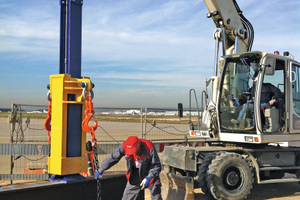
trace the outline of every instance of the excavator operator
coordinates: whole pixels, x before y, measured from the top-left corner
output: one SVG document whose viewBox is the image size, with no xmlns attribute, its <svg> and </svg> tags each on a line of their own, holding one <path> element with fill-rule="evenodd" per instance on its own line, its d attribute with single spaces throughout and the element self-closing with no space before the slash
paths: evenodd
<svg viewBox="0 0 300 200">
<path fill-rule="evenodd" d="M 268 103 L 270 106 L 275 105 L 276 102 L 278 102 L 283 99 L 282 96 L 281 91 L 276 87 L 270 83 L 264 83 L 262 84 L 261 97 L 261 110 L 265 109 L 267 106 Z M 240 129 L 243 129 L 244 127 L 245 122 L 242 118 L 246 108 L 247 103 L 248 105 L 248 110 L 253 110 L 253 101 L 255 92 L 256 84 L 258 78 L 257 75 L 253 81 L 254 86 L 249 89 L 250 95 L 250 102 L 243 104 L 243 107 L 239 114 L 238 118 L 237 119 L 233 119 L 230 121 L 234 124 L 239 124 Z M 249 127 L 251 126 L 249 122 L 247 123 L 247 127 Z M 254 117 L 253 119 L 253 127 L 254 125 Z"/>
</svg>

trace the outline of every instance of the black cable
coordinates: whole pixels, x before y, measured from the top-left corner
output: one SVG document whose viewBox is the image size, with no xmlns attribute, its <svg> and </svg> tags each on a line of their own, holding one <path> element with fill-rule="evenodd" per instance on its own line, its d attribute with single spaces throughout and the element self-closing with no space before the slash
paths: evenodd
<svg viewBox="0 0 300 200">
<path fill-rule="evenodd" d="M 254 30 L 252 24 L 246 19 L 242 13 L 242 12 L 237 3 L 236 0 L 233 0 L 233 2 L 239 15 L 241 20 L 244 27 L 247 31 L 248 35 L 248 42 L 247 51 L 251 51 L 253 45 L 254 37 Z"/>
<path fill-rule="evenodd" d="M 177 134 L 166 131 L 158 127 L 155 127 L 160 130 L 161 130 L 161 131 L 166 133 L 169 134 L 178 136 L 182 135 L 180 136 L 184 136 L 187 134 Z"/>
<path fill-rule="evenodd" d="M 178 132 L 185 133 L 189 133 L 186 131 L 181 131 L 176 128 L 173 126 L 168 126 L 161 128 L 160 128 L 156 126 L 153 126 L 152 124 L 152 128 L 145 134 L 149 134 L 147 133 L 154 128 L 156 128 L 168 134 L 180 136 L 181 135 L 185 136 L 187 134 L 179 134 L 173 133 L 163 130 L 164 129 L 168 128 L 172 128 L 178 131 Z M 149 121 L 146 122 L 151 123 Z"/>
<path fill-rule="evenodd" d="M 110 138 L 119 144 L 121 144 L 117 141 L 107 132 L 99 125 L 97 126 L 100 127 Z"/>
<path fill-rule="evenodd" d="M 49 155 L 45 155 L 41 158 L 33 160 L 34 159 L 30 159 L 23 155 L 21 155 L 21 156 L 16 158 L 15 160 L 21 157 L 23 157 L 27 160 L 32 161 L 37 161 L 42 159 L 46 157 L 47 156 Z"/>
<path fill-rule="evenodd" d="M 167 127 L 163 127 L 162 129 L 171 128 L 175 129 L 177 131 L 182 133 L 186 133 L 188 131 L 182 131 L 173 126 L 165 126 Z M 155 126 L 154 126 L 150 123 L 152 122 L 147 121 L 147 123 L 149 123 L 153 126 L 150 130 L 154 127 L 157 127 Z"/>
<path fill-rule="evenodd" d="M 151 129 L 150 129 L 144 134 L 147 135 L 155 126 L 152 125 Z"/>
<path fill-rule="evenodd" d="M 39 128 L 34 128 L 26 127 L 30 130 L 46 130 L 43 128 L 37 129 Z M 26 130 L 25 128 L 24 131 Z"/>
<path fill-rule="evenodd" d="M 251 51 L 254 39 L 254 30 L 252 24 L 242 15 L 240 15 L 242 21 L 248 33 L 249 40 L 248 41 L 248 51 Z"/>
</svg>

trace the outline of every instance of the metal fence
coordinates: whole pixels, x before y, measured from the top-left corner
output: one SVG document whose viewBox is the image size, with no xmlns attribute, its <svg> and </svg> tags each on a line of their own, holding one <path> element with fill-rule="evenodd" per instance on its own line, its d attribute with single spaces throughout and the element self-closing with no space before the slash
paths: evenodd
<svg viewBox="0 0 300 200">
<path fill-rule="evenodd" d="M 188 126 L 186 121 L 180 121 L 177 115 L 177 110 L 173 109 L 164 109 L 146 108 L 145 110 L 144 127 L 143 138 L 150 140 L 154 143 L 168 143 L 176 141 L 177 142 L 181 142 L 186 141 L 188 133 Z"/>
<path fill-rule="evenodd" d="M 27 180 L 48 179 L 47 168 L 47 161 L 49 150 L 47 132 L 42 125 L 47 116 L 47 106 L 31 105 L 19 105 L 13 104 L 11 112 L 5 116 L 0 117 L 0 177 L 3 180 Z M 187 141 L 188 137 L 188 124 L 185 120 L 181 121 L 178 118 L 176 109 L 135 108 L 110 108 L 94 107 L 95 113 L 95 118 L 98 122 L 98 126 L 95 132 L 98 143 L 98 153 L 100 163 L 107 157 L 129 136 L 134 135 L 152 141 L 155 145 L 160 144 L 158 151 L 162 150 L 163 145 L 168 145 L 171 143 L 183 143 Z M 118 172 L 126 170 L 125 158 L 107 172 Z M 90 135 L 87 133 L 87 140 L 90 140 Z"/>
</svg>

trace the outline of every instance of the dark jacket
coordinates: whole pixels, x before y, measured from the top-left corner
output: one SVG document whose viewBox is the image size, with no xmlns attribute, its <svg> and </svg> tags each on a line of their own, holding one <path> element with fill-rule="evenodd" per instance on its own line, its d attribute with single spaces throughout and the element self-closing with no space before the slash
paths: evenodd
<svg viewBox="0 0 300 200">
<path fill-rule="evenodd" d="M 161 170 L 161 164 L 159 158 L 159 157 L 154 146 L 150 141 L 143 139 L 139 139 L 141 143 L 141 152 L 140 156 L 141 164 L 139 170 L 139 176 L 141 181 L 147 176 L 153 179 L 154 178 L 158 177 L 159 174 Z M 124 155 L 127 162 L 127 169 L 126 176 L 128 181 L 130 181 L 130 177 L 132 173 L 133 164 L 134 160 L 133 161 L 133 156 L 129 156 L 125 154 L 126 150 L 126 144 L 125 146 L 123 142 L 111 155 L 102 162 L 101 166 L 98 171 L 102 173 L 106 170 L 107 170 L 117 163 Z"/>
<path fill-rule="evenodd" d="M 276 87 L 269 83 L 263 83 L 261 93 L 261 103 L 268 103 L 272 98 L 277 101 L 281 100 L 283 98 L 282 95 L 281 91 Z M 252 86 L 249 90 L 251 93 L 251 97 L 254 97 L 255 92 L 255 88 L 253 87 Z"/>
</svg>

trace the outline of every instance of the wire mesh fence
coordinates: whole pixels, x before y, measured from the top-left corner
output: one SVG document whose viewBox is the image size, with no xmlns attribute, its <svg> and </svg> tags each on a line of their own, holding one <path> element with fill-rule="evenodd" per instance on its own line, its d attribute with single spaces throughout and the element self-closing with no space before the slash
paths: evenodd
<svg viewBox="0 0 300 200">
<path fill-rule="evenodd" d="M 0 175 L 2 180 L 46 179 L 48 179 L 47 174 L 47 165 L 49 152 L 47 132 L 44 128 L 44 122 L 47 116 L 48 109 L 46 105 L 21 105 L 13 104 L 11 113 L 0 113 Z M 106 158 L 129 136 L 135 135 L 141 138 L 147 139 L 155 143 L 181 143 L 186 141 L 188 133 L 188 126 L 187 117 L 180 121 L 177 116 L 177 111 L 173 109 L 134 108 L 110 108 L 94 107 L 95 114 L 95 118 L 98 122 L 98 126 L 95 132 L 97 140 L 98 159 L 100 163 Z M 117 172 L 126 171 L 126 166 L 125 159 L 121 159 L 119 163 L 112 167 L 108 172 Z M 87 142 L 92 137 L 87 133 Z"/>
<path fill-rule="evenodd" d="M 143 138 L 150 140 L 154 143 L 162 143 L 174 141 L 184 141 L 189 133 L 187 123 L 188 125 L 187 121 L 183 120 L 179 120 L 179 119 L 177 115 L 177 110 L 173 109 L 164 109 L 146 108 L 145 110 L 144 129 Z"/>
<path fill-rule="evenodd" d="M 47 168 L 48 156 L 49 148 L 47 144 L 47 133 L 43 126 L 43 121 L 46 117 L 47 113 L 45 112 L 47 108 L 46 106 L 32 105 L 21 105 L 13 104 L 12 107 L 11 112 L 7 113 L 1 113 L 0 134 L 0 153 L 1 157 L 0 166 L 0 178 L 4 184 L 4 180 L 9 180 L 12 184 L 12 180 L 21 180 L 44 179 L 48 179 Z"/>
</svg>

